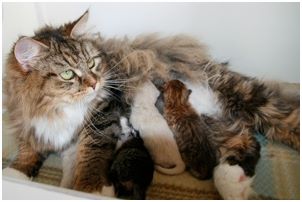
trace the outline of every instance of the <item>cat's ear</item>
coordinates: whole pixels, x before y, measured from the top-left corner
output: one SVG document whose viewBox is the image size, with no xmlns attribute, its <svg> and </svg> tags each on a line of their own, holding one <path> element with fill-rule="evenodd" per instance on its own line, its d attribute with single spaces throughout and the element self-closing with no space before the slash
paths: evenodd
<svg viewBox="0 0 302 202">
<path fill-rule="evenodd" d="M 49 47 L 44 44 L 29 37 L 23 37 L 16 42 L 14 49 L 14 55 L 21 67 L 24 72 L 28 72 L 31 71 L 32 67 L 32 65 L 37 57 L 41 54 L 42 51 L 48 49 L 48 48 Z"/>
<path fill-rule="evenodd" d="M 85 33 L 85 29 L 89 18 L 89 10 L 86 10 L 84 14 L 72 23 L 71 24 L 71 29 L 69 34 L 71 38 L 76 38 L 84 34 Z"/>
</svg>

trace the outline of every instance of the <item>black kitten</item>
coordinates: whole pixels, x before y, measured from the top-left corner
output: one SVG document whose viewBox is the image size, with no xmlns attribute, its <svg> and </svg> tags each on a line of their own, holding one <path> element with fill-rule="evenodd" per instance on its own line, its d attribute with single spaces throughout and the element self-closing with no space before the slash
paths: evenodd
<svg viewBox="0 0 302 202">
<path fill-rule="evenodd" d="M 131 125 L 130 127 L 127 119 L 123 117 L 121 120 L 121 124 L 123 132 L 118 138 L 117 150 L 114 156 L 109 175 L 114 186 L 117 197 L 129 199 L 135 199 L 137 200 L 146 198 L 146 193 L 147 189 L 151 183 L 153 178 L 154 168 L 154 164 L 149 153 L 145 147 L 143 140 L 139 137 L 139 132 L 133 129 Z"/>
</svg>

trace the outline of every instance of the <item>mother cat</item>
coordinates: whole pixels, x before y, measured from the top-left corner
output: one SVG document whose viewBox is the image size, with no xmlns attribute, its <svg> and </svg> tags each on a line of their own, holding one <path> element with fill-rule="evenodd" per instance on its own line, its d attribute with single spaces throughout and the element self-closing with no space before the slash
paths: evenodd
<svg viewBox="0 0 302 202">
<path fill-rule="evenodd" d="M 88 19 L 88 12 L 87 12 L 77 20 L 57 28 L 45 27 L 37 32 L 33 37 L 23 37 L 18 40 L 8 58 L 4 83 L 5 87 L 6 99 L 5 103 L 10 117 L 10 123 L 18 139 L 19 147 L 18 154 L 6 172 L 15 172 L 20 171 L 29 177 L 36 175 L 44 160 L 50 152 L 62 152 L 70 147 L 77 139 L 84 122 L 96 104 L 110 95 L 110 88 L 116 88 L 116 84 L 125 92 L 127 101 L 131 103 L 135 93 L 135 87 L 140 85 L 149 79 L 161 78 L 168 81 L 176 73 L 182 75 L 183 79 L 190 82 L 193 92 L 202 92 L 199 88 L 206 85 L 208 100 L 217 105 L 204 108 L 198 108 L 198 97 L 193 101 L 199 112 L 213 116 L 225 116 L 234 122 L 234 127 L 250 128 L 261 132 L 271 139 L 280 141 L 299 150 L 299 106 L 298 101 L 284 96 L 279 89 L 269 87 L 256 79 L 250 78 L 228 70 L 224 65 L 213 62 L 203 46 L 196 40 L 182 36 L 161 39 L 154 36 L 147 36 L 138 38 L 132 41 L 128 40 L 105 39 L 83 33 L 83 28 Z M 75 189 L 84 190 L 85 188 L 80 186 Z M 87 165 L 87 172 L 91 169 Z M 86 145 L 80 145 L 84 149 Z"/>
</svg>

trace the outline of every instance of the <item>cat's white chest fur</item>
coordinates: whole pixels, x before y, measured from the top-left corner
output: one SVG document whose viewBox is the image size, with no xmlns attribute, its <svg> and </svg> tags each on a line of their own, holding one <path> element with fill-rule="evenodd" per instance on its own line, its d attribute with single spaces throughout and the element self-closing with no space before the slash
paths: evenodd
<svg viewBox="0 0 302 202">
<path fill-rule="evenodd" d="M 49 119 L 46 117 L 37 117 L 32 120 L 31 124 L 35 129 L 35 134 L 39 141 L 44 143 L 53 145 L 56 149 L 60 149 L 66 145 L 70 143 L 76 131 L 79 127 L 83 123 L 85 114 L 87 110 L 87 104 L 72 104 L 74 105 L 69 105 L 62 108 L 62 113 L 51 119 Z"/>
<path fill-rule="evenodd" d="M 199 83 L 194 83 L 186 81 L 182 81 L 186 86 L 187 88 L 192 90 L 192 93 L 190 94 L 189 101 L 192 106 L 197 112 L 199 114 L 204 114 L 212 117 L 216 117 L 221 115 L 222 111 L 221 104 L 217 96 L 213 91 L 207 84 Z"/>
</svg>

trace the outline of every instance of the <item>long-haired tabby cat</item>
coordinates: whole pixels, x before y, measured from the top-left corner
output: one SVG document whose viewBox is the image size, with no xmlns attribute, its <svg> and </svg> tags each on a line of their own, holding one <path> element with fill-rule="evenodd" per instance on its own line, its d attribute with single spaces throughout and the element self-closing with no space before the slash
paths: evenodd
<svg viewBox="0 0 302 202">
<path fill-rule="evenodd" d="M 295 100 L 290 100 L 277 88 L 273 88 L 255 78 L 251 78 L 231 71 L 224 65 L 213 61 L 202 44 L 192 38 L 184 36 L 179 36 L 160 38 L 154 35 L 142 36 L 132 40 L 126 39 L 107 39 L 100 37 L 95 37 L 84 32 L 83 28 L 89 18 L 87 12 L 77 20 L 57 28 L 47 26 L 36 32 L 34 36 L 28 37 L 21 37 L 15 44 L 8 58 L 4 78 L 5 103 L 9 116 L 11 125 L 18 140 L 18 154 L 11 164 L 4 172 L 17 170 L 29 176 L 35 176 L 49 152 L 60 152 L 68 148 L 78 138 L 78 131 L 82 129 L 85 117 L 90 115 L 89 111 L 108 94 L 105 89 L 110 87 L 110 82 L 119 83 L 119 87 L 125 92 L 126 102 L 131 105 L 137 89 L 148 79 L 152 80 L 156 77 L 167 79 L 172 77 L 171 70 L 175 71 L 184 76 L 185 80 L 191 84 L 192 96 L 196 98 L 193 106 L 200 113 L 216 116 L 217 113 L 232 120 L 233 126 L 238 128 L 247 127 L 252 131 L 259 131 L 270 139 L 280 141 L 298 150 L 300 145 L 299 102 Z M 217 103 L 214 111 L 210 108 L 197 108 L 204 98 L 212 103 Z M 207 97 L 197 96 L 200 88 L 208 91 Z M 80 151 L 86 151 L 87 145 L 83 144 Z M 202 87 L 201 82 L 207 82 L 207 88 Z M 97 186 L 97 182 L 92 181 L 90 187 Z M 86 167 L 82 172 L 89 172 L 90 167 Z M 246 152 L 243 148 L 242 153 Z"/>
<path fill-rule="evenodd" d="M 189 102 L 189 98 L 191 91 L 180 80 L 171 80 L 160 87 L 161 93 L 156 103 L 157 108 L 161 111 L 175 135 L 176 140 L 183 158 L 191 173 L 198 178 L 203 179 L 211 176 L 214 171 L 214 181 L 217 188 L 225 199 L 242 199 L 247 198 L 252 191 L 251 187 L 252 179 L 255 173 L 255 168 L 260 156 L 260 146 L 256 139 L 248 133 L 234 129 L 228 128 L 228 121 L 216 120 L 205 115 L 198 115 Z M 215 170 L 213 168 L 219 163 Z"/>
<path fill-rule="evenodd" d="M 211 177 L 213 170 L 216 165 L 216 150 L 210 140 L 210 132 L 205 122 L 204 121 L 191 106 L 188 100 L 192 90 L 187 89 L 183 83 L 177 80 L 171 80 L 162 87 L 162 95 L 158 100 L 155 105 L 158 105 L 161 97 L 164 103 L 162 111 L 164 116 L 172 130 L 183 159 L 190 171 L 194 176 L 200 179 L 207 179 Z"/>
<path fill-rule="evenodd" d="M 82 35 L 82 25 L 85 24 L 88 18 L 88 11 L 76 21 L 56 28 L 47 26 L 37 31 L 33 37 L 22 37 L 15 43 L 7 61 L 6 72 L 4 80 L 4 90 L 6 94 L 5 104 L 10 118 L 9 124 L 17 136 L 18 144 L 18 152 L 15 158 L 4 172 L 18 175 L 19 170 L 28 177 L 36 176 L 39 169 L 50 152 L 61 152 L 66 150 L 77 141 L 79 133 L 82 130 L 85 120 L 91 119 L 91 111 L 101 102 L 110 95 L 110 91 L 112 84 L 110 80 L 113 76 L 104 63 L 99 46 L 100 41 L 97 36 L 89 35 Z M 77 189 L 84 190 L 95 190 L 99 188 L 99 183 L 97 178 L 84 188 L 81 186 L 72 186 Z M 79 145 L 78 158 L 80 158 L 90 151 L 91 145 L 87 143 Z M 83 173 L 88 172 L 92 172 L 89 166 Z M 98 141 L 91 140 L 93 143 Z"/>
</svg>

